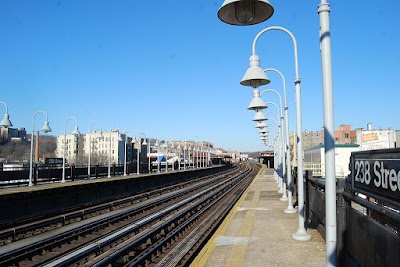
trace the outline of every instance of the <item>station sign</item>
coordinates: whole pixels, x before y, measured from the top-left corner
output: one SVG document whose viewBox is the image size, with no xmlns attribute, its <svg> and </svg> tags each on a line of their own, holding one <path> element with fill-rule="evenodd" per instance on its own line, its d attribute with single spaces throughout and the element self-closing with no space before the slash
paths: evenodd
<svg viewBox="0 0 400 267">
<path fill-rule="evenodd" d="M 400 202 L 400 149 L 383 149 L 377 150 L 352 152 L 351 156 L 350 167 L 353 189 L 357 190 L 357 189 L 374 194 L 378 196 Z"/>
<path fill-rule="evenodd" d="M 45 165 L 62 165 L 63 163 L 63 158 L 46 158 L 45 161 Z M 67 161 L 68 160 L 65 160 L 65 164 Z"/>
<path fill-rule="evenodd" d="M 274 152 L 272 151 L 267 151 L 265 152 L 261 152 L 260 155 L 262 157 L 273 157 L 274 156 Z"/>
</svg>

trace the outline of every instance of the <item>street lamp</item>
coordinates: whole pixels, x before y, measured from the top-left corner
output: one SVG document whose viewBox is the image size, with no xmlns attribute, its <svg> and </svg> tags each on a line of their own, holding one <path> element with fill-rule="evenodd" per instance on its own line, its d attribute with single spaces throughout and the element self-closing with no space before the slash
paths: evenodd
<svg viewBox="0 0 400 267">
<path fill-rule="evenodd" d="M 51 128 L 49 126 L 48 116 L 46 112 L 41 110 L 40 110 L 36 112 L 35 111 L 33 118 L 33 122 L 31 138 L 30 158 L 30 165 L 29 180 L 29 184 L 27 185 L 31 186 L 33 185 L 32 181 L 33 167 L 33 152 L 34 134 L 35 118 L 38 113 L 43 113 L 46 117 L 46 119 L 44 125 L 41 130 L 42 131 L 45 133 L 51 132 Z"/>
<path fill-rule="evenodd" d="M 13 126 L 9 118 L 8 109 L 7 105 L 6 104 L 6 103 L 0 101 L 0 103 L 2 103 L 5 107 L 6 112 L 4 116 L 2 121 L 0 122 L 0 126 L 2 126 L 6 128 L 9 127 Z"/>
<path fill-rule="evenodd" d="M 64 141 L 63 158 L 63 164 L 62 168 L 63 168 L 62 174 L 62 178 L 61 182 L 64 183 L 65 181 L 65 161 L 66 143 L 66 129 L 67 121 L 71 119 L 75 120 L 75 127 L 73 132 L 71 133 L 75 136 L 79 136 L 80 134 L 78 127 L 78 122 L 76 118 L 74 117 L 69 117 L 65 120 L 64 129 Z"/>
<path fill-rule="evenodd" d="M 274 11 L 273 7 L 271 6 L 267 0 L 239 1 L 241 0 L 225 0 L 224 2 L 218 11 L 218 17 L 223 21 L 229 24 L 236 25 L 251 25 L 259 23 L 264 21 L 271 17 Z"/>
<path fill-rule="evenodd" d="M 278 176 L 280 177 L 279 182 L 279 186 L 280 188 L 279 193 L 284 193 L 280 199 L 282 201 L 287 201 L 286 186 L 285 181 L 284 183 L 285 177 L 285 152 L 284 154 L 285 144 L 283 134 L 283 124 L 282 107 L 282 103 L 280 95 L 276 90 L 270 89 L 265 90 L 264 92 L 274 92 L 279 96 L 280 100 L 280 104 L 281 110 L 276 103 L 272 102 L 268 102 L 266 103 L 261 99 L 259 90 L 256 87 L 253 91 L 253 98 L 250 103 L 248 107 L 249 110 L 255 110 L 257 111 L 252 121 L 260 121 L 267 120 L 266 115 L 262 111 L 262 109 L 267 107 L 267 104 L 271 104 L 275 106 L 277 110 L 278 114 L 273 112 L 268 112 L 278 116 L 276 121 L 278 129 L 278 140 L 279 146 L 278 150 L 279 156 L 278 158 L 279 162 L 277 172 L 278 170 Z"/>
<path fill-rule="evenodd" d="M 180 172 L 181 168 L 181 147 L 179 142 L 177 147 L 178 153 L 178 169 Z"/>
<path fill-rule="evenodd" d="M 118 133 L 118 140 L 116 141 L 123 141 L 120 134 L 119 133 L 119 129 L 116 127 L 114 127 L 110 129 L 109 141 L 109 145 L 108 162 L 108 178 L 111 178 L 111 147 L 112 143 L 111 141 L 112 137 L 112 133 L 113 131 L 117 131 Z"/>
<path fill-rule="evenodd" d="M 287 170 L 286 172 L 287 182 L 289 187 L 288 194 L 288 205 L 286 209 L 284 209 L 285 214 L 286 213 L 295 213 L 296 209 L 293 208 L 292 199 L 292 186 L 291 165 L 291 151 L 290 147 L 289 128 L 289 117 L 287 100 L 286 81 L 284 76 L 279 70 L 272 68 L 266 68 L 268 69 L 264 69 L 264 73 L 269 71 L 277 73 L 282 79 L 283 86 L 284 100 L 284 105 L 285 127 L 286 149 L 286 157 L 287 161 L 286 166 Z"/>
<path fill-rule="evenodd" d="M 184 166 L 184 170 L 186 170 L 186 153 L 187 147 L 186 140 L 183 148 L 183 156 Z"/>
<path fill-rule="evenodd" d="M 259 37 L 266 32 L 276 30 L 282 31 L 289 35 L 293 41 L 294 47 L 295 73 L 296 77 L 295 78 L 296 114 L 297 151 L 298 165 L 298 180 L 297 184 L 298 188 L 298 195 L 299 227 L 297 232 L 291 235 L 293 239 L 301 241 L 306 241 L 310 240 L 312 236 L 308 234 L 305 228 L 304 210 L 303 175 L 303 151 L 302 142 L 301 107 L 300 82 L 301 82 L 298 69 L 298 63 L 297 42 L 293 34 L 288 30 L 282 27 L 277 26 L 273 26 L 264 29 L 257 34 L 253 41 L 252 50 L 252 55 L 250 58 L 250 66 L 247 70 L 241 82 L 242 85 L 249 86 L 256 88 L 262 85 L 268 84 L 270 81 L 264 72 L 260 67 L 259 62 L 259 58 L 256 54 L 256 43 Z"/>
<path fill-rule="evenodd" d="M 97 132 L 97 134 L 95 138 L 101 140 L 99 139 L 103 139 L 104 137 L 102 134 L 101 126 L 97 123 L 93 123 L 90 127 L 90 129 L 88 137 L 89 140 L 88 145 L 88 179 L 92 178 L 91 177 L 91 151 L 92 149 L 91 144 L 92 138 L 91 140 L 92 127 L 95 125 L 99 126 L 100 130 L 100 132 Z"/>
<path fill-rule="evenodd" d="M 335 162 L 334 133 L 333 91 L 332 78 L 331 46 L 330 29 L 330 6 L 327 0 L 322 0 L 318 6 L 318 12 L 320 21 L 320 46 L 322 66 L 322 80 L 323 96 L 324 118 L 324 136 L 325 158 L 325 200 L 326 218 L 325 222 L 326 226 L 326 266 L 331 267 L 336 266 L 336 253 L 337 233 L 336 210 L 336 185 Z M 227 19 L 228 16 L 223 17 L 219 16 L 221 20 L 227 23 L 237 25 L 247 25 L 246 20 L 242 21 L 236 20 L 237 24 L 233 23 Z M 255 9 L 242 4 L 243 9 L 242 13 L 250 12 Z M 266 13 L 260 18 L 260 22 L 270 18 L 272 14 Z M 301 135 L 297 135 L 297 136 L 301 145 Z M 301 238 L 301 235 L 295 235 L 296 239 Z M 245 3 L 247 0 L 239 0 L 239 2 Z M 299 78 L 298 83 L 301 83 Z M 301 153 L 301 150 L 296 153 Z"/>
<path fill-rule="evenodd" d="M 158 138 L 157 140 L 156 138 L 156 141 L 154 145 L 154 147 L 157 147 L 157 171 L 159 174 L 160 170 L 160 162 L 159 151 L 161 147 L 161 145 Z"/>
</svg>

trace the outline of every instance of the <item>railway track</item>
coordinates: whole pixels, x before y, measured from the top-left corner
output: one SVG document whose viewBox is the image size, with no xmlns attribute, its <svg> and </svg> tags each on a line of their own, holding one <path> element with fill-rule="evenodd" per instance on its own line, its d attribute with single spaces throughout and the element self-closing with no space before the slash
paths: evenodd
<svg viewBox="0 0 400 267">
<path fill-rule="evenodd" d="M 207 238 L 247 187 L 258 170 L 258 166 L 244 163 L 229 171 L 200 179 L 195 182 L 181 184 L 147 194 L 128 197 L 70 212 L 66 214 L 58 214 L 50 218 L 44 218 L 37 223 L 19 224 L 12 228 L 4 229 L 0 234 L 4 244 L 0 248 L 0 266 L 156 266 L 174 266 L 187 264 L 198 248 L 200 248 Z"/>
</svg>

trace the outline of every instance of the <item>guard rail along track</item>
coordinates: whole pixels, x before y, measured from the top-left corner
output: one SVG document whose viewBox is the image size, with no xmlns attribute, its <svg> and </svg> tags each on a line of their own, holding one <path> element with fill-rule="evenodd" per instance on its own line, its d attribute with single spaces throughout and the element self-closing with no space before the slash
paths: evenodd
<svg viewBox="0 0 400 267">
<path fill-rule="evenodd" d="M 25 224 L 20 222 L 7 229 L 3 229 L 0 233 L 2 244 L 0 248 L 0 266 L 179 266 L 188 265 L 241 195 L 258 172 L 259 166 L 253 163 L 243 162 L 232 169 L 216 175 L 208 176 L 203 178 L 147 193 L 95 205 L 80 210 L 71 210 L 67 213 L 53 214 L 52 218 L 43 218 L 36 222 L 24 219 Z"/>
</svg>

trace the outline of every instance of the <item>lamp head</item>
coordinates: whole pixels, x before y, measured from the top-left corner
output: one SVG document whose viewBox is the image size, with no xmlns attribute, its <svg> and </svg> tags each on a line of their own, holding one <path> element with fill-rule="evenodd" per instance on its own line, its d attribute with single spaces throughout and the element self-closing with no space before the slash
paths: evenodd
<svg viewBox="0 0 400 267">
<path fill-rule="evenodd" d="M 3 120 L 0 122 L 0 126 L 2 126 L 6 128 L 9 127 L 13 126 L 10 120 L 9 119 L 9 115 L 7 112 L 4 116 Z"/>
<path fill-rule="evenodd" d="M 266 129 L 267 125 L 265 121 L 260 121 L 262 122 L 257 122 L 256 126 L 254 127 L 259 128 L 264 128 L 265 127 Z"/>
<path fill-rule="evenodd" d="M 254 88 L 256 88 L 260 86 L 265 85 L 270 83 L 270 81 L 266 74 L 260 66 L 260 61 L 258 56 L 256 55 L 251 55 L 249 61 L 250 61 L 249 66 L 240 83 L 241 85 L 246 86 L 250 86 Z"/>
<path fill-rule="evenodd" d="M 262 110 L 258 110 L 255 114 L 252 120 L 258 122 L 264 121 L 268 119 L 267 118 L 263 111 Z"/>
<path fill-rule="evenodd" d="M 261 129 L 260 127 L 259 133 L 263 134 L 268 132 L 267 127 L 262 127 Z"/>
<path fill-rule="evenodd" d="M 220 20 L 226 23 L 233 25 L 240 25 L 244 26 L 256 24 L 264 21 L 270 18 L 273 14 L 274 10 L 271 4 L 266 0 L 225 0 L 222 5 L 218 11 L 218 16 Z"/>
<path fill-rule="evenodd" d="M 144 139 L 144 142 L 143 140 L 142 145 L 147 145 L 146 139 Z"/>
<path fill-rule="evenodd" d="M 78 136 L 80 135 L 80 133 L 77 125 L 76 125 L 73 132 L 72 133 L 73 135 Z"/>
<path fill-rule="evenodd" d="M 104 137 L 101 131 L 99 132 L 97 132 L 96 138 L 99 139 L 103 139 Z"/>
<path fill-rule="evenodd" d="M 45 133 L 51 132 L 52 131 L 50 127 L 49 126 L 49 122 L 50 121 L 46 120 L 44 125 L 41 130 L 42 131 Z"/>
<path fill-rule="evenodd" d="M 259 110 L 267 108 L 267 106 L 263 99 L 261 98 L 259 89 L 257 88 L 256 87 L 253 91 L 253 97 L 247 109 L 250 110 Z"/>
</svg>

